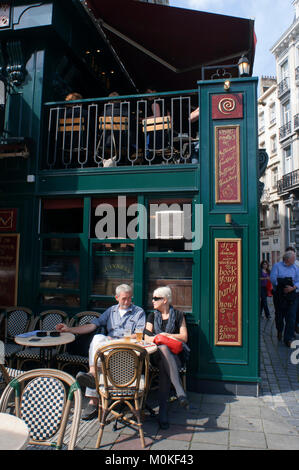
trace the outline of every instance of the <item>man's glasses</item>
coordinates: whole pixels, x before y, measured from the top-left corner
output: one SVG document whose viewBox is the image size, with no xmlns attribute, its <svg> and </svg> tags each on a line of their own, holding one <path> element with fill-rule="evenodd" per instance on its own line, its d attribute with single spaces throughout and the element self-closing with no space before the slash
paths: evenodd
<svg viewBox="0 0 299 470">
<path fill-rule="evenodd" d="M 161 300 L 164 298 L 162 297 L 153 297 L 152 300 L 155 301 Z"/>
</svg>

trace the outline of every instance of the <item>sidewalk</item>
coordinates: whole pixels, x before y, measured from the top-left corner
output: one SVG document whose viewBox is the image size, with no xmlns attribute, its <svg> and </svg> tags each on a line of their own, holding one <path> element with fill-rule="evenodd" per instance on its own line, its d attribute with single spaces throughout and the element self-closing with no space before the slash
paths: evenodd
<svg viewBox="0 0 299 470">
<path fill-rule="evenodd" d="M 290 356 L 293 351 L 277 341 L 273 314 L 271 320 L 261 319 L 261 370 L 262 384 L 259 398 L 239 396 L 198 394 L 188 393 L 192 408 L 188 411 L 181 410 L 176 402 L 170 403 L 170 428 L 166 431 L 160 431 L 156 417 L 146 416 L 144 424 L 144 433 L 147 446 L 145 450 L 174 450 L 178 451 L 199 450 L 248 450 L 269 449 L 284 450 L 299 449 L 299 385 L 298 378 L 299 366 L 290 364 Z M 121 425 L 117 431 L 113 431 L 113 424 L 105 427 L 101 450 L 141 450 L 140 440 L 135 431 Z M 80 433 L 77 443 L 77 449 L 94 449 L 99 426 L 97 419 L 90 422 L 81 422 Z"/>
</svg>

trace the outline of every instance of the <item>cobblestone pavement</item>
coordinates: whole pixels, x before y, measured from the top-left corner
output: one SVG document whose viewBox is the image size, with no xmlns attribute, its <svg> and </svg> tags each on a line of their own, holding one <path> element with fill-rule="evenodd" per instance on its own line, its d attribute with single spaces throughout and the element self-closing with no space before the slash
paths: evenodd
<svg viewBox="0 0 299 470">
<path fill-rule="evenodd" d="M 261 318 L 261 371 L 262 383 L 259 397 L 202 394 L 188 393 L 192 408 L 188 411 L 181 410 L 176 402 L 170 403 L 170 428 L 166 431 L 160 431 L 156 417 L 146 416 L 143 428 L 145 434 L 146 450 L 174 450 L 178 451 L 197 450 L 264 450 L 268 449 L 279 450 L 299 450 L 299 398 L 298 365 L 291 364 L 290 357 L 294 350 L 285 347 L 285 345 L 277 340 L 273 312 L 270 320 Z M 139 437 L 133 429 L 119 425 L 118 430 L 114 431 L 111 423 L 105 429 L 101 446 L 101 450 L 136 450 L 141 449 Z M 81 422 L 80 434 L 77 443 L 77 449 L 94 449 L 99 426 L 97 419 L 89 422 Z M 270 300 L 270 305 L 272 312 L 273 308 Z"/>
</svg>

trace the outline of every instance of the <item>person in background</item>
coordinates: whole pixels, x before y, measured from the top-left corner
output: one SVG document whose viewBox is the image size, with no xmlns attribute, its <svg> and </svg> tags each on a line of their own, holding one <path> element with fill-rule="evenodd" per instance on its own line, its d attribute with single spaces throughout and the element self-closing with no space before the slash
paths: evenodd
<svg viewBox="0 0 299 470">
<path fill-rule="evenodd" d="M 296 320 L 295 329 L 295 333 L 299 334 L 299 293 L 297 293 L 297 305 Z M 296 256 L 296 250 L 293 246 L 289 246 L 286 248 L 286 252 L 291 251 L 293 251 L 295 254 Z M 299 262 L 296 258 L 295 264 L 298 269 L 299 269 Z"/>
<path fill-rule="evenodd" d="M 174 309 L 171 304 L 172 298 L 172 293 L 170 287 L 166 286 L 157 288 L 154 292 L 152 302 L 153 302 L 154 312 L 148 315 L 144 336 L 145 341 L 152 342 L 155 335 L 160 334 L 171 337 L 183 342 L 187 348 L 186 343 L 188 339 L 188 333 L 184 313 Z M 182 364 L 182 357 L 171 352 L 167 345 L 162 344 L 158 346 L 158 350 L 151 359 L 159 368 L 159 422 L 161 429 L 169 429 L 167 406 L 171 384 L 172 384 L 176 392 L 180 406 L 184 408 L 189 406 L 188 400 L 180 379 L 179 371 Z"/>
<path fill-rule="evenodd" d="M 293 339 L 296 320 L 297 302 L 298 298 L 297 293 L 299 290 L 299 269 L 295 266 L 296 254 L 292 251 L 287 251 L 283 257 L 283 261 L 274 264 L 270 274 L 270 280 L 277 295 L 278 304 L 276 321 L 277 335 L 279 340 L 281 341 L 284 324 L 285 321 L 284 336 L 284 342 L 287 347 L 290 347 Z"/>
<path fill-rule="evenodd" d="M 264 312 L 267 319 L 270 319 L 270 312 L 268 307 L 267 298 L 267 281 L 270 280 L 270 272 L 269 265 L 268 261 L 264 260 L 263 260 L 260 265 L 260 275 L 261 297 L 261 316 L 264 310 Z"/>
</svg>

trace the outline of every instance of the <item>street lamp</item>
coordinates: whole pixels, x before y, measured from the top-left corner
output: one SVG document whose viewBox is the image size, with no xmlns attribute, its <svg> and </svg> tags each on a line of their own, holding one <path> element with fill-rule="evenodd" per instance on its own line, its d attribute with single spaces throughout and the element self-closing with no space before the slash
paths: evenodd
<svg viewBox="0 0 299 470">
<path fill-rule="evenodd" d="M 249 60 L 243 55 L 240 59 L 238 63 L 239 73 L 239 75 L 240 77 L 249 76 L 250 66 Z"/>
</svg>

